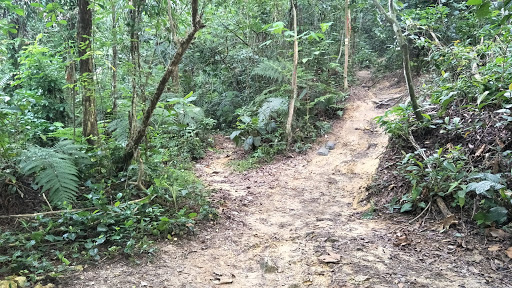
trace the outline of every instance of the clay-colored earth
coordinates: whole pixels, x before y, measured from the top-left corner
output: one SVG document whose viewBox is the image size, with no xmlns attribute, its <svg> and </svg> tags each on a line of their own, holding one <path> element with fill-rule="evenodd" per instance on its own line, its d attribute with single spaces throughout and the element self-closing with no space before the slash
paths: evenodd
<svg viewBox="0 0 512 288">
<path fill-rule="evenodd" d="M 336 148 L 326 156 L 318 156 L 313 148 L 308 154 L 280 159 L 271 164 L 243 173 L 234 172 L 227 164 L 234 154 L 235 149 L 229 141 L 218 141 L 218 152 L 210 152 L 206 158 L 197 164 L 197 173 L 206 184 L 217 191 L 212 197 L 219 203 L 220 221 L 201 227 L 196 235 L 190 238 L 162 243 L 160 253 L 149 262 L 141 259 L 137 265 L 127 260 L 92 266 L 64 280 L 60 287 L 345 287 L 512 287 L 511 273 L 508 258 L 502 251 L 489 252 L 484 243 L 479 243 L 457 227 L 440 234 L 435 224 L 418 226 L 396 218 L 376 216 L 371 219 L 364 219 L 359 201 L 379 164 L 379 156 L 384 152 L 388 138 L 374 123 L 373 118 L 383 114 L 385 110 L 376 108 L 377 102 L 403 95 L 405 91 L 402 84 L 383 81 L 372 86 L 368 72 L 361 72 L 357 75 L 364 86 L 353 88 L 343 118 L 335 123 L 331 134 L 317 142 L 316 149 L 330 140 L 337 141 Z"/>
</svg>

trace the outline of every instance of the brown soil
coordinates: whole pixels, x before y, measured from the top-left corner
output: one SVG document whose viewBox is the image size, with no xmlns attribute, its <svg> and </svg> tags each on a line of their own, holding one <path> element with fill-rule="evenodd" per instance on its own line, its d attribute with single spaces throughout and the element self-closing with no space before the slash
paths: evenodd
<svg viewBox="0 0 512 288">
<path fill-rule="evenodd" d="M 312 149 L 309 154 L 280 159 L 269 165 L 244 173 L 233 172 L 226 163 L 234 156 L 235 147 L 228 141 L 217 141 L 219 153 L 212 152 L 197 165 L 197 173 L 208 186 L 218 191 L 212 197 L 218 202 L 221 218 L 217 223 L 206 225 L 194 237 L 162 243 L 160 253 L 153 260 L 135 264 L 125 261 L 102 263 L 66 278 L 61 287 L 293 287 L 511 287 L 510 264 L 502 249 L 491 253 L 487 248 L 493 244 L 481 236 L 471 234 L 457 225 L 441 234 L 435 221 L 419 221 L 421 225 L 406 223 L 412 218 L 380 217 L 375 211 L 373 219 L 365 220 L 361 212 L 368 208 L 359 203 L 379 164 L 379 158 L 385 150 L 388 140 L 372 119 L 386 110 L 375 108 L 377 102 L 405 94 L 404 86 L 394 79 L 379 82 L 367 90 L 371 83 L 369 72 L 359 72 L 358 76 L 363 85 L 353 88 L 343 119 L 334 124 L 332 133 L 317 143 L 317 148 L 332 139 L 338 143 L 327 157 L 316 155 L 316 149 Z"/>
</svg>

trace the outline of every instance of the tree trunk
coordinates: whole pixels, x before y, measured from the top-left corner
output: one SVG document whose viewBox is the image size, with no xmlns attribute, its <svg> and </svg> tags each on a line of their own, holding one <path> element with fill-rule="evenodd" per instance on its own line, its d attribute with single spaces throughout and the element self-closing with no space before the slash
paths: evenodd
<svg viewBox="0 0 512 288">
<path fill-rule="evenodd" d="M 415 93 L 412 79 L 410 66 L 409 51 L 407 42 L 401 30 L 398 22 L 396 19 L 396 15 L 394 12 L 394 5 L 393 0 L 389 0 L 389 13 L 387 13 L 383 7 L 379 2 L 379 0 L 373 0 L 374 4 L 382 15 L 384 15 L 389 24 L 392 25 L 394 31 L 402 53 L 404 74 L 412 106 L 415 116 L 418 121 L 422 121 L 423 117 L 420 110 Z"/>
<path fill-rule="evenodd" d="M 345 0 L 345 53 L 344 74 L 344 90 L 348 90 L 348 75 L 349 53 L 349 49 L 350 39 L 351 29 L 350 10 L 349 3 L 350 5 L 350 0 Z"/>
<path fill-rule="evenodd" d="M 135 8 L 130 10 L 130 57 L 132 65 L 131 85 L 132 90 L 131 107 L 129 115 L 129 134 L 131 135 L 137 131 L 137 105 L 139 96 L 137 86 L 140 85 L 140 81 L 136 81 L 140 78 L 140 70 L 139 53 L 140 55 L 139 46 L 139 35 L 138 26 L 140 21 L 142 0 L 133 0 L 131 5 Z"/>
<path fill-rule="evenodd" d="M 179 46 L 181 41 L 183 40 L 178 37 L 178 36 L 176 23 L 173 16 L 172 11 L 173 5 L 172 0 L 168 0 L 168 13 L 169 25 L 173 42 L 177 47 Z M 173 74 L 171 75 L 172 87 L 173 92 L 177 93 L 180 91 L 179 76 L 179 67 L 173 71 Z"/>
<path fill-rule="evenodd" d="M 293 135 L 292 130 L 292 126 L 294 110 L 295 102 L 298 94 L 297 79 L 298 57 L 298 50 L 297 27 L 297 21 L 295 4 L 292 2 L 293 25 L 294 33 L 294 51 L 293 64 L 292 81 L 291 85 L 293 91 L 289 101 L 288 117 L 286 125 L 287 144 L 289 149 L 291 145 Z"/>
<path fill-rule="evenodd" d="M 198 0 L 191 0 L 191 7 L 192 11 L 191 15 L 192 23 L 192 29 L 185 38 L 181 40 L 177 50 L 167 67 L 165 72 L 160 81 L 155 92 L 150 100 L 149 104 L 145 111 L 141 125 L 135 130 L 130 132 L 130 137 L 124 153 L 122 159 L 119 169 L 125 169 L 130 163 L 135 153 L 145 136 L 153 113 L 159 101 L 161 96 L 164 91 L 171 76 L 177 70 L 183 56 L 193 40 L 197 32 L 201 29 L 205 27 L 201 20 L 201 15 L 198 15 Z"/>
<path fill-rule="evenodd" d="M 111 93 L 112 103 L 112 113 L 115 114 L 117 113 L 118 104 L 117 101 L 117 65 L 118 61 L 117 38 L 117 24 L 116 5 L 116 1 L 112 0 L 111 11 L 112 9 L 112 35 L 113 39 L 112 50 L 112 89 Z"/>
<path fill-rule="evenodd" d="M 78 21 L 79 25 L 78 29 L 79 55 L 80 59 L 79 64 L 80 80 L 82 91 L 83 118 L 82 123 L 83 135 L 86 139 L 89 145 L 95 145 L 97 138 L 99 135 L 97 122 L 96 107 L 94 92 L 93 63 L 93 57 L 91 52 L 92 30 L 92 10 L 88 8 L 91 3 L 87 0 L 78 0 L 78 5 L 79 17 Z"/>
</svg>

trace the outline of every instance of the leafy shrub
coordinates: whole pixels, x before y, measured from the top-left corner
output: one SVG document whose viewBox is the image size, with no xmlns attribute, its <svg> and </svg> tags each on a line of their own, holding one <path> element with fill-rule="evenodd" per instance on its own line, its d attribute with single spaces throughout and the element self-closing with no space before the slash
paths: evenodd
<svg viewBox="0 0 512 288">
<path fill-rule="evenodd" d="M 170 169 L 160 178 L 155 179 L 155 185 L 148 189 L 140 199 L 129 200 L 130 191 L 119 192 L 111 198 L 104 190 L 95 189 L 84 197 L 88 200 L 81 206 L 90 207 L 77 211 L 70 210 L 55 214 L 45 214 L 29 219 L 22 220 L 15 233 L 0 228 L 0 275 L 19 273 L 37 276 L 51 272 L 60 272 L 85 261 L 96 261 L 103 257 L 111 255 L 133 255 L 144 252 L 153 253 L 155 248 L 152 244 L 155 237 L 172 239 L 178 235 L 193 232 L 197 220 L 216 218 L 215 210 L 210 207 L 206 199 L 207 193 L 192 172 L 188 172 Z"/>
</svg>

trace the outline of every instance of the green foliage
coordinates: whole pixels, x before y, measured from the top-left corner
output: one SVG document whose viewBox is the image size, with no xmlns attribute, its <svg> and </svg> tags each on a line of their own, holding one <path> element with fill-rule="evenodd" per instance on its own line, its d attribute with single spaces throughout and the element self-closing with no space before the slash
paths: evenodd
<svg viewBox="0 0 512 288">
<path fill-rule="evenodd" d="M 29 147 L 27 150 L 23 151 L 20 157 L 20 171 L 23 175 L 28 176 L 35 175 L 34 182 L 37 188 L 41 188 L 42 193 L 49 192 L 49 200 L 53 205 L 62 206 L 66 203 L 73 203 L 77 198 L 79 180 L 76 162 L 85 160 L 88 156 L 81 152 L 82 147 L 74 144 L 69 140 L 59 142 L 53 148 L 44 148 L 36 146 Z"/>
<path fill-rule="evenodd" d="M 287 81 L 289 82 L 291 78 L 289 71 L 291 70 L 291 64 L 286 64 L 281 61 L 264 60 L 253 70 L 253 74 L 268 78 L 277 82 L 280 83 Z"/>
<path fill-rule="evenodd" d="M 188 190 L 188 204 L 196 204 L 197 208 L 183 208 L 169 211 L 169 205 L 174 206 L 169 200 L 168 191 L 163 191 L 158 188 L 150 188 L 145 197 L 137 201 L 127 201 L 123 193 L 119 193 L 112 199 L 108 199 L 104 191 L 94 192 L 87 195 L 88 203 L 95 206 L 95 210 L 71 211 L 65 211 L 54 217 L 39 216 L 35 219 L 21 221 L 22 228 L 18 233 L 0 230 L 0 260 L 1 266 L 0 275 L 18 273 L 39 276 L 51 272 L 62 272 L 77 264 L 92 261 L 96 261 L 103 257 L 123 255 L 136 255 L 143 252 L 148 253 L 154 253 L 155 249 L 152 243 L 156 236 L 172 240 L 176 236 L 193 231 L 195 222 L 202 219 L 214 219 L 215 211 L 202 202 L 195 202 L 198 198 L 197 191 Z M 105 205 L 112 200 L 113 205 Z"/>
<path fill-rule="evenodd" d="M 398 171 L 404 174 L 410 182 L 412 186 L 410 194 L 401 199 L 406 203 L 401 207 L 401 212 L 409 211 L 413 209 L 413 204 L 423 208 L 426 207 L 426 201 L 430 201 L 434 196 L 448 197 L 449 196 L 456 198 L 462 196 L 462 201 L 460 198 L 458 203 L 464 205 L 464 196 L 460 192 L 465 190 L 464 182 L 468 176 L 469 171 L 466 170 L 467 164 L 465 156 L 460 147 L 454 147 L 445 151 L 441 148 L 434 154 L 424 159 L 420 156 L 425 152 L 417 151 L 413 154 L 407 154 L 398 167 Z"/>
<path fill-rule="evenodd" d="M 400 205 L 402 212 L 423 208 L 435 197 L 441 197 L 462 209 L 472 205 L 479 209 L 474 218 L 480 225 L 504 225 L 510 221 L 509 212 L 512 207 L 509 188 L 511 173 L 509 147 L 498 140 L 507 138 L 510 121 L 510 106 L 511 60 L 508 45 L 510 41 L 510 25 L 503 24 L 497 11 L 492 12 L 494 6 L 485 6 L 486 1 L 468 4 L 479 5 L 476 12 L 480 19 L 457 12 L 463 9 L 457 4 L 401 10 L 403 22 L 413 41 L 430 62 L 423 67 L 435 75 L 423 88 L 426 101 L 423 115 L 425 119 L 420 123 L 412 119 L 410 109 L 404 105 L 391 108 L 384 116 L 376 118 L 377 123 L 395 138 L 402 149 L 410 150 L 410 134 L 421 139 L 422 150 L 406 154 L 398 167 L 398 173 L 405 175 L 411 186 L 410 192 L 403 196 Z M 480 156 L 485 149 L 485 160 Z M 447 19 L 457 19 L 453 24 Z M 429 36 L 437 35 L 437 41 Z M 485 13 L 485 9 L 490 9 L 491 13 Z"/>
</svg>

